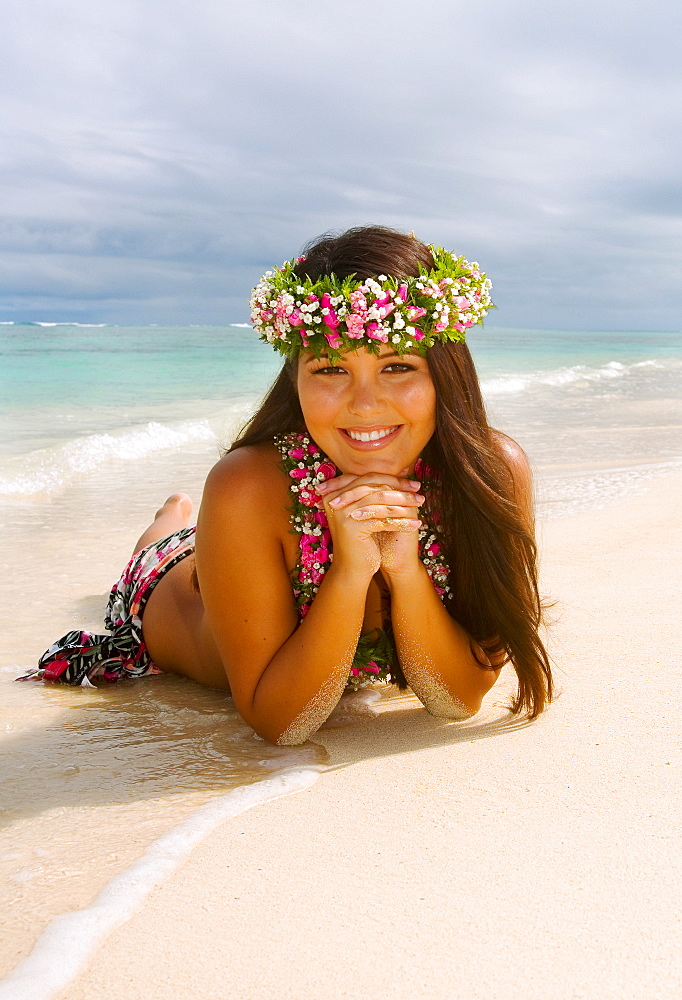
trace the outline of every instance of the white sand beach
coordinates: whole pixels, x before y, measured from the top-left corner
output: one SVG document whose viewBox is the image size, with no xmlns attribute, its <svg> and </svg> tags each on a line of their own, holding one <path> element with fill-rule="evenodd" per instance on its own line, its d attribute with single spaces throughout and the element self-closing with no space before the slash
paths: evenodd
<svg viewBox="0 0 682 1000">
<path fill-rule="evenodd" d="M 682 692 L 680 577 L 682 473 L 651 481 L 645 493 L 605 508 L 541 524 L 543 591 L 555 599 L 551 643 L 560 695 L 549 711 L 532 725 L 513 719 L 500 704 L 511 680 L 503 676 L 476 719 L 454 724 L 431 718 L 410 694 L 382 698 L 371 720 L 319 731 L 314 741 L 327 751 L 327 768 L 308 789 L 253 808 L 218 825 L 168 878 L 148 894 L 142 906 L 95 950 L 83 971 L 58 995 L 61 1000 L 234 997 L 246 1000 L 365 997 L 483 1000 L 613 1000 L 678 997 L 682 992 L 682 962 L 679 955 L 680 791 Z M 25 981 L 15 980 L 16 998 L 34 996 Z"/>
</svg>

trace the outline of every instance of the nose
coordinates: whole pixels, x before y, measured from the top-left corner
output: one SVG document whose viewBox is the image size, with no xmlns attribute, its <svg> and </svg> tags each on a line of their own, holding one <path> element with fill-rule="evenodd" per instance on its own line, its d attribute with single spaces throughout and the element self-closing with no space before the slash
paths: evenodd
<svg viewBox="0 0 682 1000">
<path fill-rule="evenodd" d="M 348 409 L 351 414 L 365 418 L 380 413 L 383 408 L 383 401 L 381 397 L 380 387 L 370 378 L 363 377 L 353 379 L 348 404 Z"/>
</svg>

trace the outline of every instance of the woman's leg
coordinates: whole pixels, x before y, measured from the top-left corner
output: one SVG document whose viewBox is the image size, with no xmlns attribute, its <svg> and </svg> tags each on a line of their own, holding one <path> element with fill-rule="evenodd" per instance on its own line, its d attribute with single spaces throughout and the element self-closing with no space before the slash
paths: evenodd
<svg viewBox="0 0 682 1000">
<path fill-rule="evenodd" d="M 171 495 L 156 513 L 153 522 L 147 527 L 138 540 L 133 551 L 133 555 L 151 543 L 167 536 L 184 527 L 188 526 L 191 517 L 193 506 L 191 498 L 186 494 L 179 492 Z"/>
</svg>

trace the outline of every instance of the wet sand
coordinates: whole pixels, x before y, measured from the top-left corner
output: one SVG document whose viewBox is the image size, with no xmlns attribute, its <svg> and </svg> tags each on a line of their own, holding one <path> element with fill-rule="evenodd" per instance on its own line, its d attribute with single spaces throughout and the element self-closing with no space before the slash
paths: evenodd
<svg viewBox="0 0 682 1000">
<path fill-rule="evenodd" d="M 679 958 L 680 705 L 682 701 L 680 577 L 682 474 L 648 482 L 646 493 L 605 508 L 541 524 L 543 591 L 557 599 L 551 643 L 561 695 L 549 712 L 531 725 L 511 718 L 501 705 L 508 676 L 491 692 L 480 715 L 464 724 L 432 719 L 410 695 L 392 695 L 375 704 L 373 719 L 319 731 L 310 750 L 328 767 L 310 788 L 250 810 L 217 826 L 166 881 L 150 892 L 140 910 L 110 935 L 59 1000 L 200 997 L 277 998 L 358 997 L 545 1000 L 677 997 L 682 990 L 682 964 Z"/>
</svg>

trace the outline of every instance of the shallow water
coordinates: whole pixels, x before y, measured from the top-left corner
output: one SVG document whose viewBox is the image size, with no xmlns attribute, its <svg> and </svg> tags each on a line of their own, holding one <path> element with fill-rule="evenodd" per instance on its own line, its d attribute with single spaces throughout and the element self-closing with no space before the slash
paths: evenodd
<svg viewBox="0 0 682 1000">
<path fill-rule="evenodd" d="M 97 689 L 53 687 L 31 682 L 13 684 L 6 673 L 0 683 L 3 734 L 0 767 L 2 826 L 0 833 L 0 881 L 3 885 L 0 975 L 8 970 L 22 957 L 50 918 L 66 910 L 86 906 L 100 888 L 142 854 L 157 837 L 211 798 L 243 785 L 256 782 L 285 767 L 324 764 L 326 754 L 313 743 L 299 749 L 276 748 L 260 740 L 236 713 L 231 699 L 180 678 L 163 676 Z"/>
</svg>

